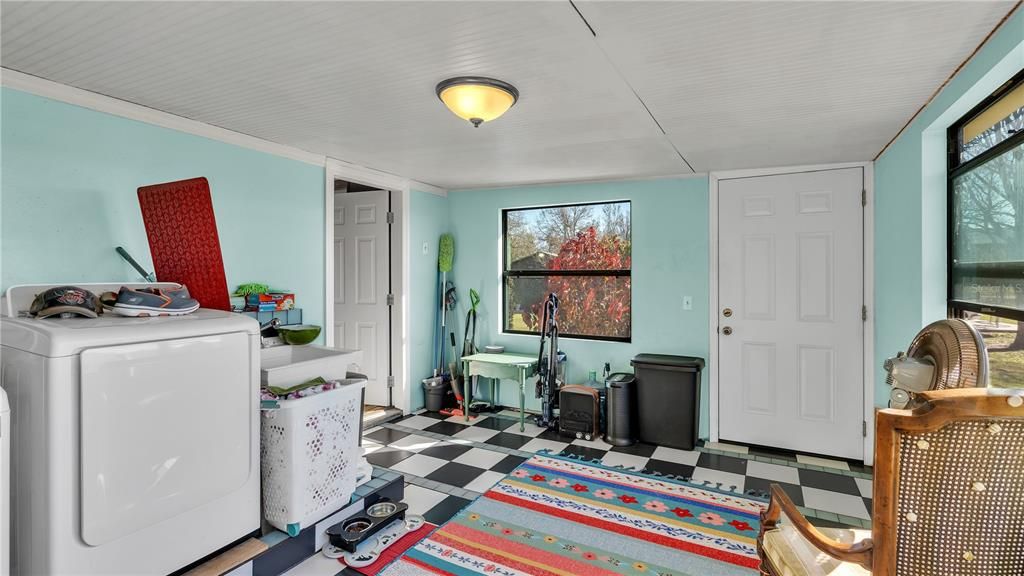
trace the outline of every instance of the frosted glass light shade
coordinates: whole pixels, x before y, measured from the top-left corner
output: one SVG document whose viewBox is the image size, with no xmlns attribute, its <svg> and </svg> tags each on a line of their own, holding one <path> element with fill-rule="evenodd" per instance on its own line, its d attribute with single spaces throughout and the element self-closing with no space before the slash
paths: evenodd
<svg viewBox="0 0 1024 576">
<path fill-rule="evenodd" d="M 438 84 L 436 91 L 439 98 L 454 114 L 478 126 L 482 123 L 498 118 L 516 103 L 519 92 L 511 85 L 501 81 L 483 77 L 460 77 L 446 80 Z"/>
</svg>

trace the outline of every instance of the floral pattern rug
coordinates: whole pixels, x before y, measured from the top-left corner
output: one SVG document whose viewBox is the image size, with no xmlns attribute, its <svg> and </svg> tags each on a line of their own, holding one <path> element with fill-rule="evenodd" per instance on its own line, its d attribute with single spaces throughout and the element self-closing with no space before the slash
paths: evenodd
<svg viewBox="0 0 1024 576">
<path fill-rule="evenodd" d="M 755 546 L 759 516 L 765 501 L 672 479 L 592 463 L 569 457 L 538 454 L 518 467 L 494 487 L 382 571 L 385 576 L 493 574 L 503 576 L 535 575 L 728 576 L 753 574 L 758 563 Z"/>
</svg>

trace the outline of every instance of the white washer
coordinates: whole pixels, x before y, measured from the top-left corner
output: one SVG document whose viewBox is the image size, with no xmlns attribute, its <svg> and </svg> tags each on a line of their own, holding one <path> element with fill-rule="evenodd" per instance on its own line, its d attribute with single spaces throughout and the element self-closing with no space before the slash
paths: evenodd
<svg viewBox="0 0 1024 576">
<path fill-rule="evenodd" d="M 0 387 L 0 576 L 8 576 L 10 572 L 10 441 L 10 414 L 7 396 L 4 390 Z"/>
<path fill-rule="evenodd" d="M 16 286 L 7 291 L 0 325 L 2 384 L 10 399 L 12 422 L 12 574 L 168 574 L 260 528 L 259 463 L 259 325 L 254 319 L 239 314 L 201 309 L 185 317 L 125 318 L 108 313 L 98 318 L 37 319 L 17 317 L 46 286 Z M 93 292 L 116 291 L 121 284 L 76 284 Z"/>
</svg>

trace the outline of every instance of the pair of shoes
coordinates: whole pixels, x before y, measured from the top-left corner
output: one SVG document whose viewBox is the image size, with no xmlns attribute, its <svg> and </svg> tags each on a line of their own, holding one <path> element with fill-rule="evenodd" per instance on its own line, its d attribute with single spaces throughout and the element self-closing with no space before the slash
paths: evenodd
<svg viewBox="0 0 1024 576">
<path fill-rule="evenodd" d="M 199 302 L 190 296 L 187 287 L 183 286 L 179 289 L 141 288 L 137 290 L 122 286 L 115 299 L 111 298 L 114 293 L 106 293 L 102 299 L 104 305 L 110 308 L 114 313 L 124 316 L 136 317 L 185 315 L 196 311 L 200 306 Z"/>
</svg>

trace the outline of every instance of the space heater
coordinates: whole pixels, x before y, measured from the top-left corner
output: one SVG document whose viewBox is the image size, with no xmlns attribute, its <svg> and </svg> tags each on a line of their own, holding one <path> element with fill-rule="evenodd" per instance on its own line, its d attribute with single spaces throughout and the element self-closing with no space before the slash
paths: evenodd
<svg viewBox="0 0 1024 576">
<path fill-rule="evenodd" d="M 568 385 L 561 387 L 559 393 L 559 402 L 560 412 L 559 421 L 559 434 L 589 441 L 600 436 L 601 395 L 599 390 L 590 386 L 576 385 Z"/>
</svg>

